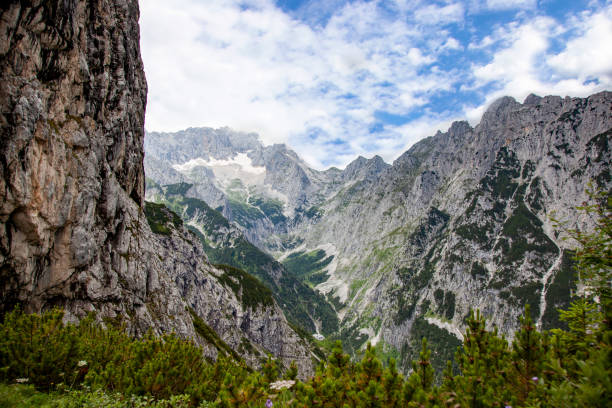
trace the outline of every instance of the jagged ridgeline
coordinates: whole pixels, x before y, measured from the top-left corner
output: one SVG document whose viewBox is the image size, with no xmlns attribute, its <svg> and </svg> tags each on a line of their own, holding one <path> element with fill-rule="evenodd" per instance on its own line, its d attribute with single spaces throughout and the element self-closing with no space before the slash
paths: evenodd
<svg viewBox="0 0 612 408">
<path fill-rule="evenodd" d="M 522 104 L 506 96 L 491 105 L 475 128 L 466 122 L 454 122 L 450 129 L 420 141 L 389 166 L 380 157 L 356 159 L 343 170 L 332 168 L 321 172 L 311 168 L 285 145 L 264 146 L 255 135 L 226 129 L 192 128 L 174 133 L 146 133 L 145 142 L 148 199 L 163 201 L 184 218 L 189 198 L 204 201 L 231 222 L 218 230 L 231 230 L 235 224 L 247 240 L 279 261 L 288 273 L 325 296 L 339 316 L 339 329 L 332 337 L 342 338 L 346 349 L 357 354 L 369 339 L 383 353 L 397 357 L 402 370 L 410 368 L 410 360 L 418 354 L 422 336 L 429 336 L 433 363 L 439 371 L 461 341 L 470 309 L 481 309 L 491 327 L 495 326 L 512 339 L 525 305 L 530 303 L 532 319 L 544 330 L 560 325 L 555 309 L 568 305 L 572 289 L 572 244 L 562 239 L 551 221 L 552 215 L 586 231 L 593 229 L 593 221 L 575 210 L 576 205 L 586 200 L 588 182 L 601 191 L 610 191 L 611 92 L 604 92 L 585 98 L 528 96 Z M 220 248 L 204 233 L 210 247 Z M 244 269 L 257 274 L 241 260 Z M 271 279 L 258 272 L 263 282 Z M 192 209 L 187 220 L 196 218 Z"/>
</svg>

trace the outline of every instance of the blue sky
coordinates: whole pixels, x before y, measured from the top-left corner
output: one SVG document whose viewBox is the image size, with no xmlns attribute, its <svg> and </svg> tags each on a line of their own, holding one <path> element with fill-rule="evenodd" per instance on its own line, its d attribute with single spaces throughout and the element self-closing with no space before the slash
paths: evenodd
<svg viewBox="0 0 612 408">
<path fill-rule="evenodd" d="M 489 103 L 506 94 L 522 101 L 530 92 L 541 95 L 584 96 L 603 90 L 612 90 L 612 1 L 498 0 L 175 0 L 141 0 L 141 46 L 149 88 L 146 128 L 151 131 L 174 131 L 194 126 L 223 127 L 258 133 L 264 143 L 287 143 L 315 168 L 342 167 L 359 155 L 370 157 L 377 153 L 390 162 L 418 140 L 447 128 L 453 120 L 468 119 L 474 126 Z"/>
</svg>

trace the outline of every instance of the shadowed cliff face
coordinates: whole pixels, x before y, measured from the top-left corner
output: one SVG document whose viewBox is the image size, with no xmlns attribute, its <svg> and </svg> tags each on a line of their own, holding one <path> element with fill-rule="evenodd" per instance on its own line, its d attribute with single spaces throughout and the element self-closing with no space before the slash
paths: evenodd
<svg viewBox="0 0 612 408">
<path fill-rule="evenodd" d="M 157 334 L 173 331 L 200 344 L 207 356 L 215 358 L 225 343 L 254 367 L 269 351 L 286 365 L 295 359 L 304 377 L 312 372 L 311 349 L 289 327 L 283 314 L 275 303 L 252 307 L 239 300 L 245 295 L 234 290 L 222 271 L 209 264 L 200 244 L 180 224 L 173 227 L 168 235 L 152 233 L 143 210 L 144 184 L 143 154 L 144 116 L 147 89 L 139 49 L 138 4 L 136 0 L 58 0 L 54 1 L 4 2 L 0 13 L 0 167 L 3 176 L 0 180 L 0 315 L 18 305 L 32 313 L 58 306 L 65 309 L 65 319 L 74 321 L 93 310 L 98 317 L 122 320 L 131 334 L 138 335 L 150 329 Z M 198 317 L 222 339 L 212 341 L 193 326 Z M 240 351 L 238 345 L 251 344 Z"/>
<path fill-rule="evenodd" d="M 144 191 L 143 152 L 143 125 L 147 89 L 139 51 L 138 5 L 135 0 L 101 1 L 33 1 L 27 6 L 22 2 L 11 2 L 3 7 L 0 22 L 0 68 L 1 72 L 0 95 L 1 146 L 0 165 L 4 176 L 0 182 L 0 258 L 4 308 L 23 303 L 32 311 L 63 303 L 64 299 L 79 297 L 86 289 L 78 273 L 92 268 L 99 269 L 101 281 L 110 279 L 103 262 L 117 247 L 117 239 L 127 205 L 141 204 Z"/>
</svg>

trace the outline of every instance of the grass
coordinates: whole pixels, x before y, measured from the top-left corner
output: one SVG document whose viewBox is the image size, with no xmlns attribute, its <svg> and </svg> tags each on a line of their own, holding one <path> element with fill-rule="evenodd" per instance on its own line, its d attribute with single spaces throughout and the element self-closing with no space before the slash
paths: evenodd
<svg viewBox="0 0 612 408">
<path fill-rule="evenodd" d="M 132 395 L 128 397 L 118 393 L 114 394 L 107 393 L 100 390 L 80 389 L 62 391 L 60 386 L 56 391 L 46 393 L 36 390 L 33 385 L 11 384 L 0 384 L 0 408 L 28 408 L 32 407 L 47 408 L 79 408 L 83 407 L 96 408 L 178 408 L 191 406 L 189 396 L 177 395 L 165 400 L 157 400 L 150 397 Z"/>
</svg>

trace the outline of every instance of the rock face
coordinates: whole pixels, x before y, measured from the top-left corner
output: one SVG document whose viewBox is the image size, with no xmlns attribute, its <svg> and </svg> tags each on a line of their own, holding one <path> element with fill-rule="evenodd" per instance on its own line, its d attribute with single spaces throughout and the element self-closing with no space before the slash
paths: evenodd
<svg viewBox="0 0 612 408">
<path fill-rule="evenodd" d="M 392 166 L 373 179 L 364 179 L 339 192 L 321 205 L 323 215 L 316 224 L 298 228 L 292 232 L 303 240 L 303 247 L 313 249 L 332 242 L 336 255 L 336 263 L 328 268 L 330 279 L 318 288 L 336 294 L 345 305 L 341 311 L 347 342 L 358 348 L 368 339 L 381 342 L 389 349 L 403 350 L 404 362 L 417 354 L 421 335 L 428 334 L 436 353 L 444 355 L 443 350 L 460 339 L 469 310 L 479 308 L 490 323 L 512 338 L 525 304 L 530 303 L 533 319 L 545 328 L 558 324 L 556 309 L 568 302 L 572 277 L 570 257 L 571 243 L 562 240 L 550 219 L 550 214 L 586 231 L 592 227 L 589 220 L 578 215 L 574 207 L 587 200 L 585 190 L 590 180 L 597 189 L 610 190 L 610 140 L 612 136 L 612 93 L 604 92 L 587 98 L 529 97 L 523 105 L 510 98 L 503 98 L 492 105 L 474 129 L 466 122 L 455 122 L 449 130 L 419 142 L 395 161 Z"/>
<path fill-rule="evenodd" d="M 63 303 L 66 298 L 92 296 L 97 300 L 120 299 L 118 275 L 122 273 L 118 255 L 131 243 L 124 232 L 132 218 L 138 220 L 138 208 L 144 197 L 143 153 L 142 148 L 146 85 L 139 51 L 138 6 L 134 1 L 50 2 L 33 2 L 29 7 L 15 1 L 3 6 L 0 31 L 2 81 L 0 87 L 2 146 L 0 162 L 4 176 L 0 182 L 0 199 L 3 307 L 11 307 L 16 303 L 26 303 L 32 311 Z"/>
<path fill-rule="evenodd" d="M 187 171 L 189 162 L 223 198 L 213 204 L 241 226 L 247 237 L 305 278 L 333 302 L 341 321 L 339 334 L 347 348 L 357 350 L 369 339 L 391 353 L 400 352 L 400 364 L 408 369 L 410 360 L 418 355 L 421 335 L 428 335 L 437 367 L 442 367 L 460 341 L 468 310 L 477 308 L 508 337 L 512 337 L 525 304 L 530 303 L 533 318 L 543 329 L 558 325 L 556 309 L 567 304 L 572 287 L 571 242 L 563 240 L 550 218 L 553 212 L 558 219 L 570 221 L 568 227 L 589 230 L 593 223 L 573 209 L 588 198 L 585 191 L 590 180 L 596 189 L 611 190 L 610 164 L 612 129 L 612 92 L 603 92 L 587 98 L 570 98 L 529 96 L 522 104 L 507 96 L 492 104 L 474 129 L 466 122 L 456 122 L 446 131 L 420 141 L 389 166 L 377 157 L 370 160 L 359 158 L 342 170 L 332 168 L 323 173 L 309 168 L 286 148 L 258 146 L 251 140 L 247 150 L 230 149 L 231 139 L 222 139 L 230 130 L 195 129 L 174 135 L 147 134 L 145 147 L 160 144 L 155 151 L 169 143 L 174 159 L 165 163 L 195 185 L 185 195 L 197 197 L 199 179 Z M 195 157 L 223 158 L 203 149 L 185 157 L 200 137 L 207 140 L 205 146 L 224 144 L 223 159 L 246 153 L 254 165 L 263 166 L 261 181 L 251 183 L 236 171 L 227 183 L 218 181 L 221 170 L 208 159 L 198 162 Z M 252 193 L 266 190 L 268 202 L 275 192 L 291 198 L 280 201 L 276 214 L 284 215 L 275 222 Z M 256 216 L 239 218 L 231 210 L 231 200 L 239 201 Z M 251 220 L 265 217 L 265 229 Z"/>
<path fill-rule="evenodd" d="M 194 319 L 202 319 L 231 347 L 249 344 L 242 357 L 254 365 L 267 350 L 287 364 L 296 359 L 304 376 L 311 372 L 312 365 L 309 348 L 289 327 L 282 313 L 275 304 L 252 308 L 241 303 L 238 295 L 216 279 L 224 273 L 209 265 L 198 241 L 193 242 L 186 230 L 175 227 L 167 237 L 152 233 L 144 213 L 143 126 L 146 97 L 146 84 L 139 49 L 138 4 L 136 0 L 91 0 L 87 1 L 7 1 L 0 10 L 0 118 L 1 128 L 0 165 L 3 176 L 0 180 L 0 313 L 19 305 L 31 313 L 57 306 L 65 308 L 67 319 L 76 319 L 94 310 L 102 318 L 118 318 L 127 322 L 129 331 L 137 335 L 150 328 L 159 333 L 175 330 L 179 335 L 199 341 L 213 357 L 220 348 L 219 342 L 204 338 L 193 325 Z"/>
</svg>

